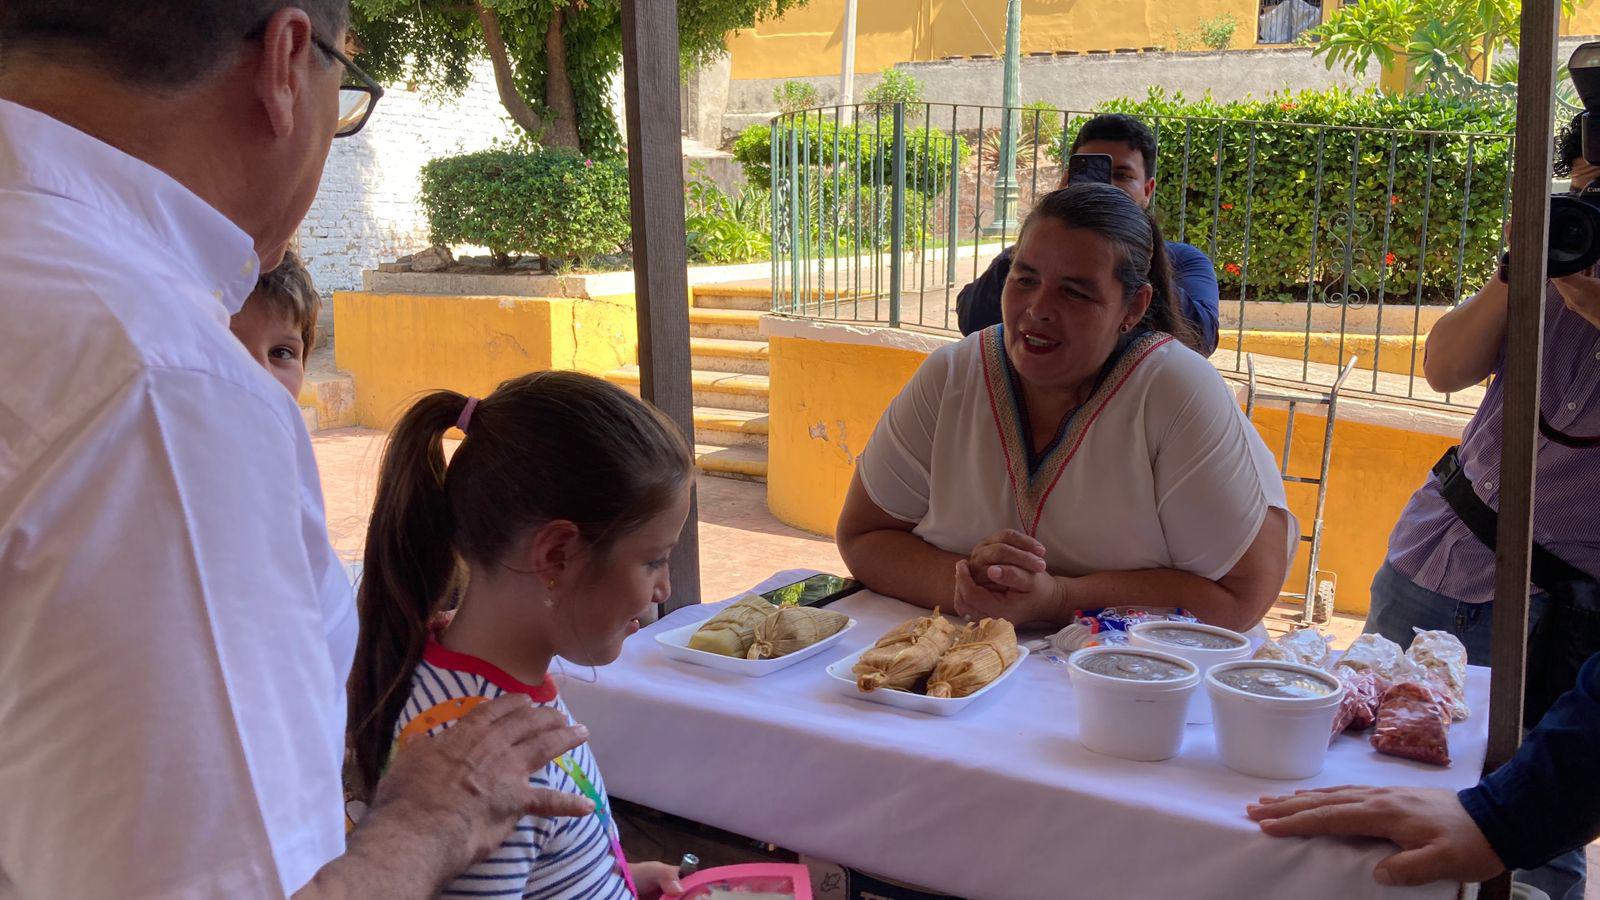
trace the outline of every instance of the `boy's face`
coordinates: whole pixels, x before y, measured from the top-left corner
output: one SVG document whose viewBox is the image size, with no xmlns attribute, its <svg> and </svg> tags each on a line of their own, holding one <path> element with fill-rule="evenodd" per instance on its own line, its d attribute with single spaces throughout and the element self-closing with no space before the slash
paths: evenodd
<svg viewBox="0 0 1600 900">
<path fill-rule="evenodd" d="M 230 330 L 239 339 L 253 359 L 260 364 L 294 396 L 298 397 L 305 375 L 303 338 L 299 328 L 289 317 L 278 314 L 252 296 L 230 321 Z"/>
</svg>

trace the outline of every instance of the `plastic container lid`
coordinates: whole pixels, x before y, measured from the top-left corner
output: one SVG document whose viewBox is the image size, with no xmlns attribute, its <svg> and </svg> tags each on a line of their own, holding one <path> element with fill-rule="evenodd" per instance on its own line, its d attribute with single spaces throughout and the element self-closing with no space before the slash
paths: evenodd
<svg viewBox="0 0 1600 900">
<path fill-rule="evenodd" d="M 1243 635 L 1220 627 L 1197 623 L 1171 622 L 1147 622 L 1134 625 L 1129 631 L 1130 635 L 1136 634 L 1152 643 L 1176 647 L 1186 651 L 1206 651 L 1236 653 L 1249 647 L 1249 639 Z"/>
<path fill-rule="evenodd" d="M 1102 646 L 1082 649 L 1070 657 L 1070 666 L 1106 685 L 1119 685 L 1146 691 L 1182 690 L 1199 682 L 1199 668 L 1192 663 L 1176 655 L 1148 649 L 1114 646 Z"/>
</svg>

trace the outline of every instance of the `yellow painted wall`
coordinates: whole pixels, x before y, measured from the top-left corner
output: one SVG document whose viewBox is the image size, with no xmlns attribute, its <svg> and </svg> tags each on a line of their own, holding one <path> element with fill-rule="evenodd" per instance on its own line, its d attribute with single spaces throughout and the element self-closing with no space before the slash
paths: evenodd
<svg viewBox="0 0 1600 900">
<path fill-rule="evenodd" d="M 1238 21 L 1233 47 L 1254 48 L 1260 0 L 1023 0 L 1022 52 L 1176 46 L 1176 32 L 1195 32 L 1200 21 L 1231 13 Z M 1003 52 L 1006 0 L 858 0 L 856 72 L 873 74 L 898 63 Z M 806 6 L 751 29 L 734 32 L 729 41 L 733 79 L 790 78 L 838 74 L 841 61 L 844 0 L 813 0 Z M 1562 35 L 1600 34 L 1600 2 L 1584 0 L 1575 14 L 1562 23 Z"/>
<path fill-rule="evenodd" d="M 1200 21 L 1231 13 L 1239 21 L 1234 47 L 1254 47 L 1259 0 L 1190 0 L 1180 3 L 1163 0 L 1023 0 L 1021 52 L 1174 46 L 1176 31 L 1195 32 Z M 876 73 L 897 63 L 1004 52 L 1006 0 L 858 0 L 856 72 Z M 840 71 L 844 0 L 813 0 L 805 7 L 731 36 L 729 44 L 733 79 L 782 78 L 836 74 Z"/>
<path fill-rule="evenodd" d="M 1313 333 L 1310 337 L 1309 362 L 1342 366 L 1352 355 L 1357 357 L 1358 370 L 1371 371 L 1378 339 L 1372 335 L 1346 335 L 1342 341 L 1337 333 Z M 1382 354 L 1377 359 L 1380 371 L 1397 374 L 1421 373 L 1427 335 L 1423 333 L 1413 341 L 1412 335 L 1383 335 L 1382 340 Z M 1245 330 L 1244 335 L 1245 352 L 1300 361 L 1307 353 L 1307 340 L 1304 334 L 1277 331 Z M 1235 350 L 1239 343 L 1237 332 L 1222 328 L 1219 334 L 1218 352 Z"/>
<path fill-rule="evenodd" d="M 857 459 L 881 414 L 924 357 L 913 351 L 793 338 L 771 340 L 771 401 L 768 485 L 769 507 L 780 520 L 814 533 L 832 534 Z M 1388 536 L 1404 505 L 1453 438 L 1346 420 L 1337 423 L 1326 510 L 1323 553 L 1319 568 L 1338 573 L 1337 606 L 1341 610 L 1359 615 L 1367 610 L 1369 582 L 1384 559 Z M 1319 468 L 1324 419 L 1298 415 L 1289 473 L 1314 476 Z M 1261 408 L 1255 417 L 1258 429 L 1275 455 L 1282 454 L 1284 411 Z M 1292 509 L 1308 534 L 1315 510 L 1315 487 L 1291 485 L 1287 488 Z M 1302 549 L 1288 585 L 1291 591 L 1303 587 L 1306 550 Z"/>
<path fill-rule="evenodd" d="M 445 388 L 482 397 L 507 378 L 543 369 L 572 369 L 598 374 L 637 361 L 636 313 L 631 297 L 599 299 L 563 299 L 335 292 L 334 303 L 339 335 L 335 347 L 336 366 L 354 376 L 356 424 L 386 429 L 420 393 Z"/>
<path fill-rule="evenodd" d="M 832 535 L 857 460 L 883 411 L 926 356 L 911 350 L 776 337 L 769 340 L 770 379 L 768 458 L 768 504 L 778 519 L 817 534 Z"/>
</svg>

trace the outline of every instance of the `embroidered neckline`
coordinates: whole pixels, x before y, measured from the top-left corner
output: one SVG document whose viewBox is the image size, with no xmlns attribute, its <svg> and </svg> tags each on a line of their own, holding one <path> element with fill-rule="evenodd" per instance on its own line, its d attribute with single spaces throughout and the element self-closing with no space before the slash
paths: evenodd
<svg viewBox="0 0 1600 900">
<path fill-rule="evenodd" d="M 1106 363 L 1088 399 L 1065 416 L 1055 438 L 1036 456 L 1033 451 L 1026 409 L 1004 348 L 1003 325 L 996 325 L 981 333 L 981 348 L 984 379 L 992 415 L 1006 461 L 1008 478 L 1022 529 L 1031 536 L 1036 532 L 1045 502 L 1082 443 L 1089 429 L 1135 369 L 1156 349 L 1174 339 L 1169 335 L 1149 330 L 1137 335 Z"/>
</svg>

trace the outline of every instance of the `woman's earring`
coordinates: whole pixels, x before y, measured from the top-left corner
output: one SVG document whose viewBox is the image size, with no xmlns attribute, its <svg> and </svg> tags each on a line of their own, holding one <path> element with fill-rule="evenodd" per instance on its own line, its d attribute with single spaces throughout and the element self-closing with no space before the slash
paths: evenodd
<svg viewBox="0 0 1600 900">
<path fill-rule="evenodd" d="M 1125 323 L 1121 325 L 1119 331 L 1124 334 L 1130 332 L 1132 325 Z"/>
<path fill-rule="evenodd" d="M 555 579 L 551 579 L 546 582 L 547 592 L 547 596 L 544 601 L 544 605 L 548 608 L 554 608 L 556 604 L 554 593 L 556 583 Z"/>
</svg>

